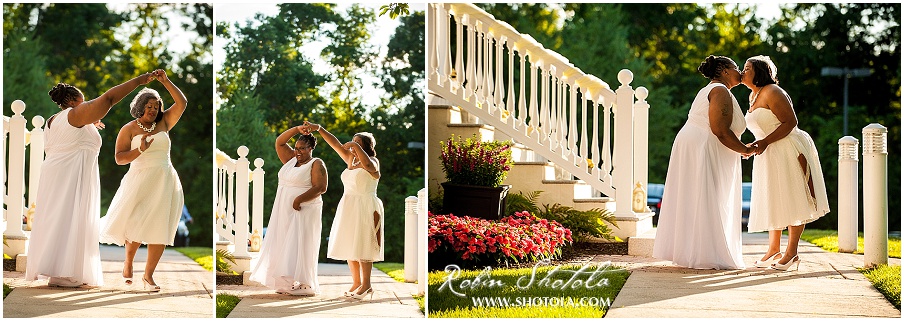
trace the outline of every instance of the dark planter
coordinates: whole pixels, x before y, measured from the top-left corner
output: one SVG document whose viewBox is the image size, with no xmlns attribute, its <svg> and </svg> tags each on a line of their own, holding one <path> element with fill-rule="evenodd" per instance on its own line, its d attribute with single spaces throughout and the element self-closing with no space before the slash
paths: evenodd
<svg viewBox="0 0 904 321">
<path fill-rule="evenodd" d="M 221 285 L 243 285 L 243 275 L 239 274 L 240 275 L 232 275 L 220 272 L 216 272 L 216 284 Z"/>
<path fill-rule="evenodd" d="M 511 185 L 504 185 L 495 188 L 491 187 L 455 184 L 446 182 L 441 184 L 443 188 L 443 210 L 446 214 L 450 213 L 459 216 L 467 216 L 491 220 L 496 220 L 503 216 L 506 207 L 505 198 Z"/>
</svg>

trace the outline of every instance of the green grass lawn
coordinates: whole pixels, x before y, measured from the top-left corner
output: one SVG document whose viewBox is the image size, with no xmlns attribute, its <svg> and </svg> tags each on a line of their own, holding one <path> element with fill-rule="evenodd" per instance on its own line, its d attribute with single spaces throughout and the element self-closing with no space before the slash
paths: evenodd
<svg viewBox="0 0 904 321">
<path fill-rule="evenodd" d="M 805 229 L 801 237 L 801 239 L 811 243 L 831 252 L 838 252 L 838 231 L 831 230 Z M 901 238 L 889 237 L 888 244 L 888 257 L 901 258 Z M 856 254 L 863 254 L 863 234 L 859 232 L 857 251 L 853 252 Z"/>
<path fill-rule="evenodd" d="M 213 263 L 213 252 L 212 248 L 208 247 L 173 247 L 173 249 L 187 256 L 195 261 L 204 268 L 209 271 L 213 271 L 214 266 Z"/>
<path fill-rule="evenodd" d="M 900 300 L 901 294 L 901 265 L 880 265 L 871 269 L 860 269 L 860 270 L 868 280 L 869 279 L 876 289 L 886 297 L 894 306 L 900 310 L 901 306 Z"/>
<path fill-rule="evenodd" d="M 3 298 L 5 299 L 8 295 L 13 289 L 13 288 L 4 283 L 3 286 Z"/>
<path fill-rule="evenodd" d="M 404 275 L 404 264 L 400 263 L 388 262 L 377 262 L 379 263 L 374 263 L 374 267 L 388 275 L 398 282 L 405 282 Z"/>
<path fill-rule="evenodd" d="M 420 311 L 423 313 L 425 312 L 425 296 L 421 295 L 416 295 L 412 297 L 418 302 L 418 303 Z"/>
<path fill-rule="evenodd" d="M 465 270 L 456 275 L 440 271 L 430 273 L 428 282 L 429 310 L 429 317 L 434 318 L 602 318 L 631 273 L 627 271 L 610 267 L 589 267 L 576 276 L 574 271 L 581 270 L 582 266 L 560 266 L 558 271 L 553 271 L 554 267 L 544 266 L 536 269 L 535 275 L 531 268 L 511 269 L 494 269 L 488 273 L 484 270 Z M 492 304 L 485 300 L 494 300 Z M 453 290 L 457 293 L 465 296 L 456 295 Z"/>
<path fill-rule="evenodd" d="M 237 296 L 223 293 L 217 293 L 216 298 L 216 318 L 224 318 L 228 316 L 228 315 L 242 299 Z"/>
</svg>

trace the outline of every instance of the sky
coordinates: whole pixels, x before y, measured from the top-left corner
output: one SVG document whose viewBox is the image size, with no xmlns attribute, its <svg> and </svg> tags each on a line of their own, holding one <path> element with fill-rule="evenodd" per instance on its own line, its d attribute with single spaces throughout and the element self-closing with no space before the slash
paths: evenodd
<svg viewBox="0 0 904 321">
<path fill-rule="evenodd" d="M 216 23 L 225 22 L 233 23 L 238 22 L 243 25 L 258 13 L 268 16 L 276 15 L 279 11 L 276 3 L 264 3 L 226 4 L 214 3 L 214 19 Z M 398 20 L 390 19 L 388 15 L 378 16 L 371 28 L 371 36 L 369 44 L 379 49 L 381 57 L 385 56 L 390 38 L 399 24 Z M 314 72 L 325 73 L 331 70 L 328 64 L 320 58 L 321 51 L 329 43 L 322 41 L 314 41 L 300 50 L 313 62 Z M 225 59 L 225 47 L 226 39 L 215 37 L 213 47 L 214 69 L 215 73 L 222 69 L 222 65 Z M 362 75 L 364 91 L 377 90 L 373 83 L 378 79 L 368 75 Z M 376 95 L 366 95 L 361 98 L 365 105 L 376 106 L 380 101 L 380 97 Z M 422 11 L 426 9 L 426 3 L 413 3 L 409 7 L 410 11 Z M 373 9 L 379 15 L 379 7 L 387 3 L 361 3 L 362 6 Z M 347 3 L 339 3 L 336 8 L 336 12 L 345 12 L 351 4 Z"/>
</svg>

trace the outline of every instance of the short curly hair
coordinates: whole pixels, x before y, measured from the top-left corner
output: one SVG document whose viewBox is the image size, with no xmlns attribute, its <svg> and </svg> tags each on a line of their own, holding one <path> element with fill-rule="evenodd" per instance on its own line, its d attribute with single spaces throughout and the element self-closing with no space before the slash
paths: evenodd
<svg viewBox="0 0 904 321">
<path fill-rule="evenodd" d="M 366 132 L 360 132 L 353 135 L 356 137 L 361 137 L 362 141 L 362 145 L 361 146 L 363 150 L 368 156 L 373 157 L 377 156 L 374 148 L 376 143 L 373 134 Z"/>
<path fill-rule="evenodd" d="M 754 76 L 752 82 L 756 87 L 762 87 L 771 84 L 778 84 L 777 73 L 777 68 L 769 56 L 759 55 L 747 59 L 747 62 L 751 63 L 752 69 L 754 72 Z"/>
<path fill-rule="evenodd" d="M 136 94 L 132 101 L 130 105 L 130 113 L 135 119 L 142 117 L 144 114 L 145 107 L 148 101 L 152 99 L 157 100 L 160 105 L 160 110 L 157 115 L 155 122 L 159 122 L 163 116 L 163 102 L 161 97 L 157 91 L 153 89 L 149 88 L 144 88 Z"/>
</svg>

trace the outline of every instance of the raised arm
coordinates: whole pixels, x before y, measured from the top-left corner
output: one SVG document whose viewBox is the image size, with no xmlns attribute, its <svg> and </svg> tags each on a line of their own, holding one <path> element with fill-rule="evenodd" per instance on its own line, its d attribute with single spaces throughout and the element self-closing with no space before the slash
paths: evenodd
<svg viewBox="0 0 904 321">
<path fill-rule="evenodd" d="M 378 180 L 381 176 L 379 169 L 378 160 L 374 157 L 370 157 L 357 142 L 352 141 L 344 144 L 343 147 L 347 150 L 351 150 L 354 155 L 359 161 L 362 167 L 371 174 L 371 176 Z"/>
<path fill-rule="evenodd" d="M 275 142 L 275 148 L 279 158 L 282 163 L 284 164 L 294 157 L 294 148 L 288 144 L 289 140 L 296 135 L 301 133 L 300 126 L 295 126 L 288 129 L 280 134 L 277 138 Z"/>
<path fill-rule="evenodd" d="M 116 86 L 108 90 L 101 96 L 76 106 L 69 112 L 68 119 L 70 125 L 77 127 L 81 127 L 85 125 L 94 123 L 102 119 L 109 111 L 112 107 L 137 87 L 148 83 L 153 80 L 150 73 L 145 73 L 126 82 Z"/>
<path fill-rule="evenodd" d="M 710 106 L 708 112 L 711 131 L 719 140 L 726 147 L 741 154 L 750 154 L 751 148 L 742 143 L 738 137 L 732 132 L 730 128 L 733 118 L 733 104 L 731 99 L 731 95 L 727 88 L 720 86 L 713 88 L 708 97 L 710 102 Z"/>
<path fill-rule="evenodd" d="M 768 145 L 785 137 L 797 126 L 798 122 L 790 98 L 785 91 L 776 85 L 772 86 L 768 86 L 762 89 L 760 95 L 766 105 L 781 123 L 774 131 L 755 143 L 757 145 L 756 154 L 759 155 L 765 150 Z"/>
<path fill-rule="evenodd" d="M 295 198 L 293 202 L 293 207 L 296 211 L 300 209 L 300 204 L 312 200 L 326 192 L 328 184 L 328 176 L 326 168 L 321 159 L 315 159 L 313 162 L 311 172 L 311 179 L 312 185 L 310 189 Z"/>
<path fill-rule="evenodd" d="M 186 109 L 187 103 L 187 99 L 180 89 L 173 84 L 168 78 L 165 71 L 161 69 L 153 71 L 155 76 L 164 86 L 175 101 L 171 107 L 163 111 L 163 120 L 166 125 L 168 130 L 172 129 L 181 117 Z"/>
<path fill-rule="evenodd" d="M 332 134 L 320 125 L 312 123 L 305 121 L 306 130 L 308 130 L 311 132 L 318 132 L 321 136 L 330 146 L 346 163 L 346 164 L 350 164 L 352 159 L 354 156 L 350 151 L 344 148 L 342 143 Z"/>
</svg>

